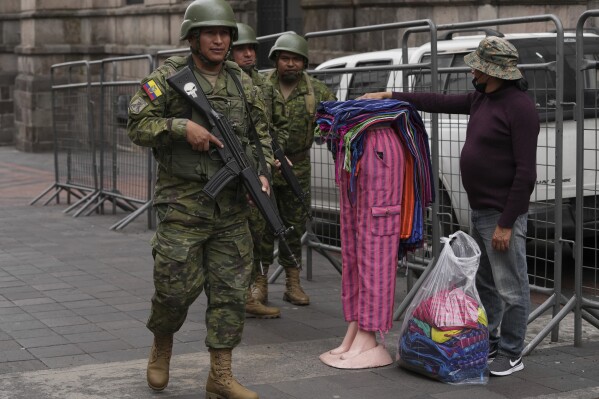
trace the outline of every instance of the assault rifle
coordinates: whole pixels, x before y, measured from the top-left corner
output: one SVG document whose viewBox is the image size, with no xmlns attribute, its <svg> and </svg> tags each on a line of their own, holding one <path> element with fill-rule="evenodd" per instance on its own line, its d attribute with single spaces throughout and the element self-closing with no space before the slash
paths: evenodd
<svg viewBox="0 0 599 399">
<path fill-rule="evenodd" d="M 300 200 L 302 207 L 310 220 L 312 220 L 311 210 L 310 210 L 305 201 L 308 196 L 303 190 L 298 180 L 288 162 L 283 150 L 277 142 L 275 138 L 272 138 L 272 143 L 271 145 L 275 159 L 279 160 L 280 164 L 280 171 L 282 176 L 289 186 L 296 197 Z"/>
<path fill-rule="evenodd" d="M 217 152 L 225 165 L 206 183 L 203 190 L 206 194 L 214 199 L 223 188 L 234 178 L 240 177 L 251 198 L 275 235 L 279 238 L 279 242 L 288 247 L 285 236 L 291 229 L 285 226 L 268 194 L 262 191 L 262 183 L 256 171 L 244 150 L 236 134 L 225 116 L 213 109 L 190 67 L 186 66 L 174 75 L 166 79 L 169 85 L 190 103 L 192 107 L 206 116 L 210 125 L 210 132 L 224 144 L 223 148 L 217 147 Z M 299 262 L 295 259 L 296 266 L 300 267 Z"/>
</svg>

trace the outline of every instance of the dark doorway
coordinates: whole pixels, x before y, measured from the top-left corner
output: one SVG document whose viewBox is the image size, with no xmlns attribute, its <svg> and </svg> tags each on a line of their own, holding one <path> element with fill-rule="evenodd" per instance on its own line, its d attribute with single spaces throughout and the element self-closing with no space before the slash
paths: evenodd
<svg viewBox="0 0 599 399">
<path fill-rule="evenodd" d="M 276 34 L 281 32 L 290 31 L 294 31 L 299 34 L 303 34 L 303 13 L 300 4 L 300 0 L 284 0 L 280 1 L 264 0 L 258 0 L 257 5 L 257 25 L 256 30 L 258 37 Z M 271 63 L 268 59 L 268 54 L 276 39 L 265 41 L 261 41 L 258 50 L 258 69 L 264 69 L 272 67 Z"/>
</svg>

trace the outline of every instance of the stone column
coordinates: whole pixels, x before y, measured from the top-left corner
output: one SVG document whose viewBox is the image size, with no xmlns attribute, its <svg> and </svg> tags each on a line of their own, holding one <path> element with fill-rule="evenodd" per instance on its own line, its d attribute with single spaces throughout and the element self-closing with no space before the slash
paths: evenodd
<svg viewBox="0 0 599 399">
<path fill-rule="evenodd" d="M 0 3 L 0 145 L 11 145 L 15 143 L 13 138 L 15 126 L 14 121 L 15 116 L 14 109 L 14 83 L 17 73 L 17 59 L 14 55 L 14 47 L 20 42 L 20 22 L 19 18 L 20 4 L 20 0 L 5 0 Z"/>
</svg>

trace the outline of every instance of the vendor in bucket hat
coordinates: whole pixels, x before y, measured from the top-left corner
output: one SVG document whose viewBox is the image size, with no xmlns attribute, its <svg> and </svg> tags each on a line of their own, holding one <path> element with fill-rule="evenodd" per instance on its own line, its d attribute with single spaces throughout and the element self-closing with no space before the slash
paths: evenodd
<svg viewBox="0 0 599 399">
<path fill-rule="evenodd" d="M 518 53 L 515 47 L 509 42 L 501 37 L 490 36 L 483 39 L 476 50 L 464 56 L 464 60 L 467 65 L 474 69 L 482 72 L 487 75 L 506 80 L 517 80 L 522 78 L 522 74 L 517 67 L 518 57 Z"/>
<path fill-rule="evenodd" d="M 508 376 L 523 369 L 522 355 L 526 336 L 528 317 L 531 308 L 526 256 L 526 230 L 530 198 L 536 184 L 536 165 L 537 141 L 540 130 L 539 118 L 534 101 L 526 92 L 526 82 L 517 67 L 518 53 L 514 46 L 502 38 L 489 36 L 483 39 L 475 51 L 464 56 L 464 61 L 472 70 L 475 92 L 445 93 L 410 92 L 389 92 L 365 93 L 359 100 L 393 99 L 411 103 L 416 110 L 432 113 L 469 115 L 464 144 L 460 154 L 461 180 L 469 201 L 471 218 L 470 232 L 482 251 L 476 277 L 476 287 L 487 316 L 489 336 L 488 369 L 491 376 Z"/>
</svg>

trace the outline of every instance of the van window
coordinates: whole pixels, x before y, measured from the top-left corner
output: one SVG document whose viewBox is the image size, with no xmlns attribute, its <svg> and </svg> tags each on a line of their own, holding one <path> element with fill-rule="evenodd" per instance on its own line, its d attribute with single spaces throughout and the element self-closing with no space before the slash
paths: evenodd
<svg viewBox="0 0 599 399">
<path fill-rule="evenodd" d="M 331 91 L 335 94 L 339 89 L 340 83 L 341 81 L 342 73 L 320 73 L 322 74 L 315 73 L 313 76 L 328 86 Z M 345 68 L 347 64 L 337 64 L 339 65 L 328 66 L 330 67 L 322 68 L 327 70 Z"/>
<path fill-rule="evenodd" d="M 414 77 L 413 82 L 413 91 L 418 92 L 430 92 L 432 85 L 430 69 L 426 68 L 427 69 L 420 69 L 412 72 L 408 71 L 408 75 L 412 75 Z M 442 53 L 437 56 L 437 67 L 440 68 L 448 67 L 452 64 L 453 54 Z M 439 90 L 443 90 L 445 80 L 445 76 L 442 74 L 438 74 L 438 86 Z M 431 63 L 431 54 L 424 54 L 420 62 L 421 63 Z"/>
<path fill-rule="evenodd" d="M 381 71 L 376 71 L 354 72 L 351 81 L 349 85 L 347 99 L 354 99 L 366 93 L 370 92 L 385 91 L 389 80 L 390 72 L 389 70 L 385 70 Z M 379 66 L 392 65 L 392 60 L 378 60 L 380 61 L 361 62 L 356 64 L 356 67 Z"/>
<path fill-rule="evenodd" d="M 471 84 L 472 74 L 464 61 L 464 57 L 468 52 L 458 53 L 453 55 L 451 67 L 454 68 L 467 68 L 467 70 L 457 71 L 447 74 L 447 76 L 444 87 L 444 92 L 454 94 L 467 92 L 472 88 Z"/>
<path fill-rule="evenodd" d="M 556 77 L 554 70 L 542 71 L 525 70 L 524 74 L 529 86 L 528 92 L 540 109 L 541 118 L 552 119 L 555 106 L 556 91 L 555 84 Z M 555 62 L 556 58 L 555 38 L 528 38 L 526 39 L 515 39 L 511 41 L 519 52 L 521 64 L 531 64 L 547 62 Z M 576 103 L 576 44 L 574 39 L 567 38 L 564 44 L 564 74 L 563 99 L 564 103 Z M 584 38 L 585 58 L 598 59 L 599 55 L 599 38 Z M 596 85 L 596 71 L 588 71 L 585 75 L 584 87 L 588 89 L 589 93 L 585 93 L 589 101 L 595 101 L 588 96 L 594 97 L 595 93 L 591 86 Z M 564 107 L 564 119 L 573 119 L 574 107 Z"/>
</svg>

